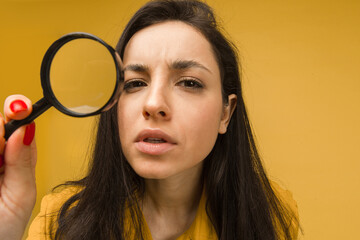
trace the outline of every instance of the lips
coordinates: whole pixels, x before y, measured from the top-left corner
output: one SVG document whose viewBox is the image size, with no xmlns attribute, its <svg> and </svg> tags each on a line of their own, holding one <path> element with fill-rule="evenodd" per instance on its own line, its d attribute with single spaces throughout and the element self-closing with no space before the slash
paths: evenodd
<svg viewBox="0 0 360 240">
<path fill-rule="evenodd" d="M 175 147 L 176 143 L 169 135 L 159 129 L 146 129 L 142 131 L 138 134 L 138 135 L 135 142 L 135 146 L 140 152 L 151 155 L 160 155 L 165 153 L 169 151 Z"/>
<path fill-rule="evenodd" d="M 175 141 L 167 134 L 159 129 L 145 129 L 139 133 L 136 139 L 136 142 L 140 142 L 142 141 L 146 142 L 159 141 L 175 144 Z"/>
</svg>

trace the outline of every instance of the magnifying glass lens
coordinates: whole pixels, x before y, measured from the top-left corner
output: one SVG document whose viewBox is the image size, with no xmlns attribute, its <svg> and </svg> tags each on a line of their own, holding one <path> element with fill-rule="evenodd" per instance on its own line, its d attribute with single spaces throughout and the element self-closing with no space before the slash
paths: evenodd
<svg viewBox="0 0 360 240">
<path fill-rule="evenodd" d="M 120 93 L 119 84 L 121 76 L 120 67 L 121 61 L 113 48 L 98 37 L 87 33 L 76 32 L 65 35 L 54 42 L 49 48 L 44 56 L 41 67 L 41 84 L 43 89 L 44 97 L 32 105 L 33 110 L 29 116 L 21 120 L 12 120 L 5 124 L 5 140 L 7 140 L 16 129 L 31 122 L 48 109 L 53 106 L 61 112 L 70 116 L 79 117 L 84 117 L 96 115 L 108 110 L 116 103 Z"/>
<path fill-rule="evenodd" d="M 104 106 L 109 100 L 113 93 L 116 83 L 116 66 L 113 57 L 107 48 L 98 42 L 90 39 L 75 39 L 64 44 L 57 52 L 52 61 L 50 68 L 50 85 L 56 99 L 62 106 L 68 110 L 78 114 L 87 114 L 95 112 Z"/>
</svg>

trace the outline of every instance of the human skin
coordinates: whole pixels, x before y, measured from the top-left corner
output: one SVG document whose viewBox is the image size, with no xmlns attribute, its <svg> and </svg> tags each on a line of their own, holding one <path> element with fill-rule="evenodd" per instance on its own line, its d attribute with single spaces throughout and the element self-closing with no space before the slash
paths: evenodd
<svg viewBox="0 0 360 240">
<path fill-rule="evenodd" d="M 125 157 L 136 173 L 145 179 L 146 197 L 143 201 L 143 212 L 154 239 L 171 239 L 178 236 L 189 227 L 194 218 L 201 191 L 200 181 L 203 161 L 213 148 L 218 135 L 226 132 L 227 126 L 236 103 L 236 95 L 228 96 L 229 104 L 225 104 L 222 99 L 220 73 L 218 65 L 210 44 L 204 36 L 196 29 L 185 23 L 177 21 L 169 21 L 150 26 L 137 32 L 130 40 L 125 48 L 123 60 L 124 68 L 124 88 L 118 103 L 118 118 L 120 139 Z M 147 137 L 158 137 L 156 130 L 167 134 L 167 143 L 144 143 L 146 140 L 137 137 L 144 130 L 149 130 Z M 138 145 L 145 145 L 151 149 L 161 148 L 160 144 L 166 144 L 165 151 L 146 151 Z"/>
<path fill-rule="evenodd" d="M 125 49 L 123 61 L 125 71 L 124 80 L 125 88 L 120 97 L 118 104 L 119 133 L 124 153 L 133 169 L 142 177 L 150 179 L 165 179 L 178 174 L 199 164 L 211 151 L 215 143 L 218 133 L 225 133 L 229 119 L 230 105 L 224 105 L 222 100 L 220 74 L 219 69 L 210 44 L 200 32 L 185 23 L 172 21 L 153 25 L 138 32 L 132 37 Z M 153 155 L 145 154 L 137 149 L 135 145 L 137 135 L 144 129 L 159 129 L 168 134 L 174 142 L 172 149 L 164 154 Z M 192 66 L 181 69 L 174 68 L 174 63 L 181 61 L 197 62 L 200 66 Z M 203 88 L 195 87 L 193 82 L 201 84 Z M 140 66 L 145 69 L 135 69 L 131 66 Z M 229 98 L 235 98 L 232 94 Z M 160 112 L 165 113 L 164 117 Z"/>
<path fill-rule="evenodd" d="M 4 134 L 4 124 L 12 119 L 23 119 L 31 113 L 32 108 L 31 101 L 27 98 L 21 95 L 12 95 L 5 100 L 4 109 L 5 119 L 0 115 L 0 156 L 1 154 L 6 162 L 0 170 L 0 239 L 5 240 L 12 240 L 21 239 L 35 203 L 36 195 L 35 173 L 36 157 L 36 145 L 35 140 L 24 141 L 27 126 L 23 126 L 16 130 L 5 143 Z M 13 112 L 10 106 L 15 100 L 22 100 L 26 104 L 26 109 Z"/>
</svg>

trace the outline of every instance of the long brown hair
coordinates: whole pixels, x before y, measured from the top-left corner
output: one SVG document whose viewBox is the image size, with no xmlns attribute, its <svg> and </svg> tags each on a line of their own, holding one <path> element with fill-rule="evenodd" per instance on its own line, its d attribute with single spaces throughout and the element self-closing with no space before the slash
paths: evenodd
<svg viewBox="0 0 360 240">
<path fill-rule="evenodd" d="M 210 43 L 215 54 L 221 73 L 222 90 L 224 103 L 226 103 L 228 94 L 237 94 L 237 105 L 225 134 L 219 134 L 213 149 L 204 161 L 203 178 L 207 200 L 206 209 L 209 217 L 219 238 L 227 240 L 244 239 L 248 240 L 257 239 L 275 240 L 280 238 L 291 239 L 291 226 L 292 222 L 298 223 L 295 215 L 278 197 L 272 188 L 262 165 L 255 143 L 242 95 L 239 63 L 236 48 L 221 32 L 212 10 L 207 4 L 194 0 L 159 0 L 149 2 L 137 11 L 127 25 L 117 45 L 116 49 L 121 57 L 128 42 L 133 35 L 140 30 L 156 23 L 167 21 L 181 21 L 192 26 L 200 31 Z M 125 224 L 130 224 L 136 231 L 135 239 L 143 239 L 143 221 L 141 212 L 136 198 L 144 192 L 144 180 L 135 173 L 126 160 L 122 151 L 118 132 L 117 105 L 107 112 L 101 115 L 98 126 L 97 135 L 88 175 L 79 181 L 64 184 L 80 186 L 81 191 L 68 199 L 62 207 L 57 219 L 58 228 L 53 238 L 58 239 L 126 239 L 130 237 Z M 127 209 L 130 215 L 125 217 Z"/>
</svg>

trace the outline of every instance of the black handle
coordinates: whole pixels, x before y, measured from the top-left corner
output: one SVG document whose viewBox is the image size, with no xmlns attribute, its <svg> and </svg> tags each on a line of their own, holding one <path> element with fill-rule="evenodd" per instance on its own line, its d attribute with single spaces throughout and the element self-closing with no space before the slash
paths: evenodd
<svg viewBox="0 0 360 240">
<path fill-rule="evenodd" d="M 21 126 L 25 125 L 30 123 L 40 115 L 52 106 L 49 102 L 47 102 L 45 98 L 42 98 L 34 104 L 33 103 L 33 108 L 32 112 L 29 116 L 24 119 L 20 120 L 12 120 L 9 122 L 5 124 L 5 140 L 7 141 L 8 139 L 15 130 Z"/>
</svg>

